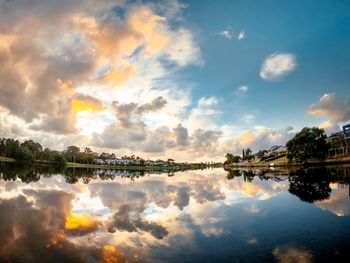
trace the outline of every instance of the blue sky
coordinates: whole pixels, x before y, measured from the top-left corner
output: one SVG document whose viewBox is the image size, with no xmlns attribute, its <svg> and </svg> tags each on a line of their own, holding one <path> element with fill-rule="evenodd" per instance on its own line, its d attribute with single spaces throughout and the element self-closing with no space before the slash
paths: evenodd
<svg viewBox="0 0 350 263">
<path fill-rule="evenodd" d="M 341 125 L 350 121 L 349 79 L 350 59 L 350 3 L 346 1 L 190 1 L 181 0 L 133 1 L 64 0 L 59 1 L 34 0 L 25 2 L 0 0 L 0 137 L 16 137 L 21 140 L 31 138 L 40 142 L 46 147 L 63 149 L 72 144 L 83 148 L 88 146 L 99 152 L 114 152 L 118 156 L 136 154 L 146 158 L 173 158 L 177 160 L 221 160 L 226 152 L 241 153 L 243 148 L 249 147 L 256 151 L 276 145 L 284 145 L 303 126 L 319 126 L 329 134 L 338 131 Z"/>
<path fill-rule="evenodd" d="M 276 128 L 291 125 L 298 128 L 311 125 L 317 125 L 318 120 L 305 113 L 308 107 L 319 99 L 324 93 L 333 92 L 341 96 L 349 96 L 349 82 L 350 54 L 348 50 L 350 43 L 350 3 L 346 1 L 267 1 L 195 1 L 187 1 L 188 7 L 185 12 L 188 24 L 197 30 L 199 37 L 205 63 L 203 67 L 194 67 L 186 70 L 191 79 L 197 83 L 197 87 L 194 91 L 194 97 L 209 96 L 213 95 L 222 97 L 223 121 L 231 121 L 237 124 L 237 115 L 247 113 L 257 115 L 259 124 Z M 296 56 L 297 66 L 295 70 L 278 81 L 265 81 L 259 77 L 260 67 L 265 58 L 274 52 L 291 53 Z M 237 101 L 236 89 L 244 85 L 249 86 L 249 93 Z M 228 39 L 216 34 L 228 28 L 232 33 L 232 38 Z M 237 35 L 241 30 L 245 31 L 246 36 L 242 41 L 237 40 Z"/>
</svg>

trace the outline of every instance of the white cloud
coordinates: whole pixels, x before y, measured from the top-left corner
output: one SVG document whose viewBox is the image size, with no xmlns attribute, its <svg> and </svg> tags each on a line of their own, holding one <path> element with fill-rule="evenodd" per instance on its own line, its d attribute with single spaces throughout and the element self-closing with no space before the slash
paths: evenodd
<svg viewBox="0 0 350 263">
<path fill-rule="evenodd" d="M 296 65 L 297 67 L 296 60 L 296 59 L 294 55 L 290 53 L 273 53 L 273 54 L 267 57 L 263 63 L 261 67 L 260 75 L 262 79 L 267 80 L 277 80 L 296 69 Z"/>
<path fill-rule="evenodd" d="M 243 30 L 241 30 L 238 35 L 237 38 L 239 40 L 243 40 L 245 37 L 245 31 Z"/>
<path fill-rule="evenodd" d="M 221 113 L 217 108 L 219 101 L 218 97 L 211 96 L 213 97 L 203 97 L 199 99 L 196 107 L 192 108 L 187 117 L 184 121 L 185 126 L 189 129 L 190 132 L 194 132 L 195 130 L 200 129 L 213 130 L 218 128 L 216 124 L 217 118 Z"/>
<path fill-rule="evenodd" d="M 218 33 L 218 35 L 219 35 L 228 39 L 231 39 L 232 37 L 232 32 L 228 29 L 226 30 L 224 30 Z"/>
<path fill-rule="evenodd" d="M 338 123 L 346 122 L 350 120 L 350 100 L 347 98 L 337 96 L 335 93 L 327 93 L 322 96 L 318 102 L 310 106 L 307 113 L 313 116 L 326 116 L 330 117 L 319 126 L 325 129 L 327 133 L 337 132 L 339 129 Z"/>
<path fill-rule="evenodd" d="M 249 88 L 248 86 L 240 86 L 238 89 L 238 91 L 244 93 L 248 92 Z"/>
<path fill-rule="evenodd" d="M 270 128 L 257 126 L 249 130 L 244 131 L 238 135 L 230 139 L 223 142 L 221 152 L 229 152 L 237 154 L 241 153 L 242 148 L 246 148 L 249 147 L 255 152 L 263 149 L 267 149 L 274 145 L 285 145 L 286 142 L 293 137 L 295 133 L 291 127 L 287 127 L 282 129 L 276 130 Z"/>
</svg>

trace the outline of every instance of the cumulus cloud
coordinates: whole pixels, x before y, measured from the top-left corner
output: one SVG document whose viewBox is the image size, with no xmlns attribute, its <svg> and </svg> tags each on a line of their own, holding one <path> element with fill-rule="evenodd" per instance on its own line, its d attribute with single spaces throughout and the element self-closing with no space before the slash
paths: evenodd
<svg viewBox="0 0 350 263">
<path fill-rule="evenodd" d="M 230 152 L 238 154 L 241 154 L 241 149 L 249 147 L 254 151 L 258 151 L 262 149 L 267 149 L 274 145 L 285 145 L 285 143 L 295 135 L 292 127 L 288 127 L 278 130 L 274 130 L 270 128 L 264 127 L 256 127 L 253 129 L 244 131 L 237 136 L 233 138 L 228 140 L 223 143 L 222 150 L 224 152 Z"/>
<path fill-rule="evenodd" d="M 307 112 L 313 116 L 328 116 L 330 119 L 322 123 L 320 126 L 322 128 L 329 132 L 333 132 L 339 130 L 338 124 L 342 122 L 350 121 L 350 100 L 347 98 L 337 96 L 335 93 L 326 93 L 321 97 L 319 101 L 314 104 L 310 106 Z"/>
<path fill-rule="evenodd" d="M 168 19 L 174 19 L 184 6 L 174 1 L 167 7 L 164 3 L 127 5 L 122 1 L 61 1 L 57 3 L 53 1 L 34 0 L 25 3 L 13 1 L 1 1 L 0 6 L 0 62 L 2 66 L 0 70 L 0 105 L 9 111 L 12 116 L 18 117 L 25 121 L 26 127 L 35 131 L 62 134 L 76 133 L 80 130 L 75 126 L 79 120 L 81 111 L 89 111 L 93 113 L 103 112 L 108 115 L 105 105 L 109 105 L 116 93 L 111 88 L 119 87 L 132 80 L 137 83 L 131 95 L 140 94 L 142 90 L 152 91 L 154 83 L 170 72 L 169 65 L 174 68 L 201 63 L 199 47 L 195 43 L 191 31 L 182 27 L 170 27 Z M 117 7 L 123 10 L 124 15 L 120 16 L 113 10 Z M 144 85 L 150 78 L 151 86 Z M 92 90 L 98 86 L 98 93 Z M 167 10 L 171 6 L 174 10 Z"/>
<path fill-rule="evenodd" d="M 128 148 L 133 150 L 140 149 L 146 152 L 161 152 L 173 142 L 167 137 L 171 137 L 171 132 L 168 127 L 163 126 L 159 127 L 152 131 L 145 123 L 142 117 L 146 114 L 160 110 L 166 105 L 167 101 L 162 97 L 157 97 L 149 103 L 139 104 L 135 103 L 121 104 L 115 100 L 112 105 L 115 113 L 116 120 L 105 128 L 101 133 L 94 133 L 92 141 L 92 144 L 96 146 L 116 149 L 121 148 Z"/>
<path fill-rule="evenodd" d="M 176 143 L 181 146 L 185 146 L 188 145 L 188 137 L 189 137 L 187 128 L 183 127 L 182 124 L 178 124 L 173 130 L 176 136 Z"/>
<path fill-rule="evenodd" d="M 260 77 L 265 80 L 277 80 L 291 72 L 295 69 L 297 65 L 296 63 L 296 59 L 294 55 L 290 53 L 273 53 L 273 54 L 267 57 L 261 66 Z"/>
<path fill-rule="evenodd" d="M 90 244 L 77 244 L 70 241 L 65 229 L 65 223 L 67 215 L 72 211 L 71 203 L 74 195 L 55 190 L 47 191 L 26 190 L 27 197 L 20 195 L 16 197 L 8 199 L 0 199 L 0 217 L 1 221 L 5 227 L 0 227 L 0 241 L 3 245 L 0 249 L 0 256 L 3 261 L 13 261 L 13 255 L 20 255 L 20 259 L 26 262 L 37 262 L 45 258 L 49 260 L 60 258 L 62 260 L 68 262 L 72 261 L 79 262 L 85 262 L 88 258 L 99 261 L 104 261 L 102 253 L 103 247 Z M 114 260 L 122 260 L 121 256 L 120 258 Z M 87 233 L 80 233 L 83 235 Z"/>
</svg>

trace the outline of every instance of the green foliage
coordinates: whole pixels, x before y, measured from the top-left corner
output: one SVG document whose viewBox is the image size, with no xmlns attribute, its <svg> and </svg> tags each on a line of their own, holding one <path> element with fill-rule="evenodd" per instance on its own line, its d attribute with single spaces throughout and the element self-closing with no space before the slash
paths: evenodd
<svg viewBox="0 0 350 263">
<path fill-rule="evenodd" d="M 328 150 L 328 146 L 326 142 L 326 135 L 324 132 L 324 130 L 316 127 L 310 128 L 304 127 L 302 131 L 296 134 L 293 139 L 287 142 L 286 146 L 288 151 L 287 157 L 290 162 L 296 161 L 301 162 L 307 161 L 313 159 L 323 160 L 326 158 L 326 154 Z"/>
<path fill-rule="evenodd" d="M 225 157 L 226 157 L 226 161 L 223 163 L 225 164 L 238 163 L 241 159 L 241 157 L 239 156 L 234 156 L 233 154 L 229 153 L 227 153 Z"/>
<path fill-rule="evenodd" d="M 52 162 L 54 165 L 56 167 L 61 170 L 62 170 L 66 167 L 67 163 L 66 158 L 65 159 L 64 155 L 60 154 L 55 154 L 53 158 Z"/>
<path fill-rule="evenodd" d="M 27 140 L 20 144 L 20 146 L 23 150 L 24 149 L 32 155 L 34 159 L 37 159 L 40 155 L 42 151 L 43 150 L 41 145 L 39 143 L 35 142 L 32 140 Z"/>
<path fill-rule="evenodd" d="M 22 144 L 17 140 L 12 139 L 8 138 L 4 138 L 0 140 L 0 151 L 1 156 L 12 158 L 16 159 L 17 161 L 25 163 L 34 161 L 34 153 L 32 152 L 32 148 L 28 147 L 28 144 Z"/>
<path fill-rule="evenodd" d="M 249 161 L 250 160 L 254 158 L 254 155 L 252 154 L 252 150 L 249 148 L 245 149 L 243 149 L 243 154 L 242 159 L 245 160 Z"/>
</svg>

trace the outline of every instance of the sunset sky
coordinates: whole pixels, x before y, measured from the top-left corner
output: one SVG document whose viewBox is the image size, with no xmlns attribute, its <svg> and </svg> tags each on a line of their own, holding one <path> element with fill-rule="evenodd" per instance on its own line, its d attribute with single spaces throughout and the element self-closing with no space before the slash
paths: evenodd
<svg viewBox="0 0 350 263">
<path fill-rule="evenodd" d="M 39 142 L 45 147 L 62 150 L 69 145 L 88 146 L 99 152 L 114 152 L 118 155 L 135 154 L 145 158 L 171 158 L 190 161 L 222 160 L 226 152 L 240 154 L 243 148 L 250 147 L 255 151 L 279 144 L 283 144 L 304 126 L 316 126 L 324 128 L 328 134 L 338 130 L 340 126 L 350 120 L 349 84 L 350 80 L 350 1 L 223 1 L 186 1 L 166 0 L 162 1 L 90 0 L 30 0 L 26 1 L 0 0 L 0 137 L 11 137 L 23 140 L 29 138 Z"/>
</svg>

